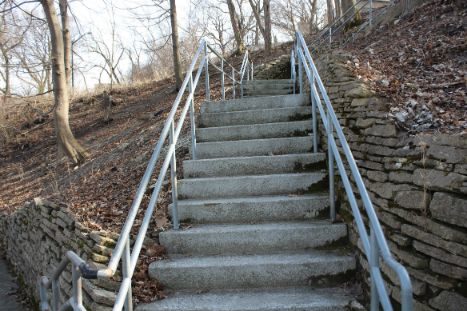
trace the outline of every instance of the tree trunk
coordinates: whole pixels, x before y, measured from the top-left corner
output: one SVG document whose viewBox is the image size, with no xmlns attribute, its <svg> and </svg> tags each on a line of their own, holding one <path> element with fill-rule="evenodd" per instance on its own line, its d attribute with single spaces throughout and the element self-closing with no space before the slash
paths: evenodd
<svg viewBox="0 0 467 311">
<path fill-rule="evenodd" d="M 55 128 L 57 139 L 59 155 L 65 154 L 76 164 L 82 163 L 86 157 L 86 152 L 77 141 L 72 134 L 69 124 L 69 100 L 67 80 L 66 79 L 63 35 L 62 31 L 54 4 L 54 0 L 40 0 L 45 14 L 51 35 L 51 46 L 52 75 L 54 90 L 54 95 L 55 107 L 54 114 Z"/>
<path fill-rule="evenodd" d="M 341 0 L 341 4 L 342 14 L 345 14 L 345 16 L 344 20 L 348 20 L 346 19 L 354 15 L 355 13 L 355 7 L 353 7 L 355 4 L 355 0 Z"/>
<path fill-rule="evenodd" d="M 242 54 L 245 50 L 245 46 L 242 35 L 240 31 L 240 28 L 238 18 L 234 4 L 231 0 L 227 0 L 227 3 L 231 22 L 233 31 L 234 33 L 235 39 L 237 46 L 237 53 Z"/>
<path fill-rule="evenodd" d="M 315 30 L 319 29 L 318 28 L 318 24 L 317 7 L 317 0 L 312 0 L 311 5 L 311 10 L 310 15 L 311 13 L 310 22 L 310 34 L 314 34 Z"/>
<path fill-rule="evenodd" d="M 10 61 L 7 53 L 4 53 L 5 71 L 5 90 L 4 95 L 7 97 L 11 95 L 10 76 Z"/>
<path fill-rule="evenodd" d="M 71 59 L 72 47 L 70 30 L 69 23 L 68 8 L 68 4 L 67 0 L 59 0 L 59 5 L 61 17 L 62 27 L 62 32 L 64 47 L 64 57 L 65 71 L 66 79 L 68 87 L 70 87 L 71 79 Z"/>
<path fill-rule="evenodd" d="M 341 17 L 342 11 L 342 3 L 341 5 L 342 0 L 334 0 L 335 2 L 335 10 L 336 14 L 335 15 L 336 19 Z"/>
<path fill-rule="evenodd" d="M 335 17 L 335 12 L 334 1 L 332 0 L 327 0 L 327 13 L 328 25 L 329 25 L 334 21 Z"/>
<path fill-rule="evenodd" d="M 265 43 L 265 49 L 267 54 L 271 53 L 272 45 L 272 34 L 271 19 L 270 4 L 270 0 L 264 0 L 264 21 L 265 27 L 264 25 L 265 33 L 265 39 L 264 37 Z"/>
<path fill-rule="evenodd" d="M 176 5 L 175 0 L 170 0 L 170 14 L 172 33 L 173 58 L 174 67 L 174 71 L 176 82 L 176 87 L 178 91 L 181 86 L 183 81 L 181 68 L 180 61 L 179 42 L 177 18 Z"/>
</svg>

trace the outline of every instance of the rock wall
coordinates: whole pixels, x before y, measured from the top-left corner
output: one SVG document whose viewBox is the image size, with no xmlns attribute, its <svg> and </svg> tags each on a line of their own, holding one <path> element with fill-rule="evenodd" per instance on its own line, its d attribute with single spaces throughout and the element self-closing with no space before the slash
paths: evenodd
<svg viewBox="0 0 467 311">
<path fill-rule="evenodd" d="M 364 84 L 356 79 L 346 65 L 350 56 L 341 52 L 325 57 L 319 61 L 320 72 L 328 90 L 329 95 L 354 155 L 394 256 L 407 268 L 412 280 L 415 300 L 415 310 L 465 310 L 467 302 L 467 135 L 429 134 L 421 134 L 414 136 L 398 129 L 389 114 L 390 102 L 373 94 Z M 357 240 L 358 236 L 350 209 L 341 186 L 338 190 L 340 214 L 350 225 L 351 242 L 359 249 L 359 261 L 362 271 L 367 271 L 368 263 Z M 393 300 L 400 301 L 397 277 L 387 267 L 383 266 L 383 272 Z M 364 273 L 364 282 L 368 285 L 368 273 Z"/>
<path fill-rule="evenodd" d="M 0 245 L 4 250 L 8 259 L 14 268 L 24 286 L 38 302 L 37 280 L 42 275 L 50 276 L 55 268 L 63 258 L 66 251 L 73 250 L 84 259 L 98 266 L 108 261 L 117 236 L 106 232 L 96 232 L 90 230 L 74 219 L 65 206 L 59 205 L 39 199 L 32 201 L 11 215 L 0 215 Z M 115 280 L 83 280 L 84 304 L 88 310 L 111 310 L 119 283 Z M 60 278 L 61 296 L 62 301 L 67 300 L 71 292 L 71 265 L 69 265 Z"/>
</svg>

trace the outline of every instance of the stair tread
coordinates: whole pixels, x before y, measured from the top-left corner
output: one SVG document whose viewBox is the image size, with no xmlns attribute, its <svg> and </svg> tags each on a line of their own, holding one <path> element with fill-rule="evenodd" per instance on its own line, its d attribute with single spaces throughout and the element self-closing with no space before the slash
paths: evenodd
<svg viewBox="0 0 467 311">
<path fill-rule="evenodd" d="M 302 153 L 292 154 L 294 153 L 288 154 L 268 155 L 260 156 L 262 155 L 256 156 L 245 156 L 231 157 L 215 158 L 203 159 L 189 160 L 185 160 L 184 163 L 193 162 L 205 162 L 226 161 L 230 161 L 257 159 L 262 159 L 266 160 L 272 158 L 282 158 L 305 157 L 317 157 L 321 159 L 322 156 L 325 156 L 325 153 L 319 152 L 317 153 Z"/>
<path fill-rule="evenodd" d="M 264 113 L 270 111 L 282 111 L 303 110 L 310 110 L 310 113 L 312 107 L 309 105 L 305 106 L 292 107 L 274 108 L 253 109 L 245 110 L 232 111 L 222 112 L 206 112 L 202 114 L 206 116 L 222 115 L 229 114 L 227 115 L 243 114 L 248 113 L 248 114 L 257 112 L 260 113 Z M 279 123 L 277 122 L 269 122 L 272 123 Z M 289 122 L 291 121 L 287 121 L 285 122 Z"/>
<path fill-rule="evenodd" d="M 344 310 L 349 304 L 352 298 L 346 291 L 341 288 L 332 288 L 312 289 L 308 287 L 293 287 L 291 288 L 280 288 L 257 290 L 237 290 L 200 293 L 179 292 L 172 295 L 165 299 L 147 304 L 139 305 L 136 310 L 141 311 L 207 311 L 288 311 L 335 310 Z"/>
<path fill-rule="evenodd" d="M 251 98 L 253 97 L 245 97 L 241 99 L 232 99 L 217 101 L 207 101 L 202 104 L 201 109 L 201 113 L 205 113 L 209 112 L 214 113 L 226 112 L 261 109 L 267 108 L 272 109 L 278 108 L 293 107 L 310 106 L 311 104 L 308 96 L 304 96 L 299 94 L 287 94 L 285 95 L 278 95 L 274 96 Z"/>
<path fill-rule="evenodd" d="M 334 226 L 345 227 L 345 223 L 339 223 L 333 224 L 329 221 L 325 220 L 316 220 L 314 221 L 294 221 L 274 222 L 251 224 L 198 224 L 189 228 L 181 230 L 173 230 L 165 231 L 163 234 L 169 233 L 174 234 L 186 235 L 202 233 L 231 232 L 260 231 L 269 231 L 290 230 L 304 228 L 312 228 Z"/>
<path fill-rule="evenodd" d="M 213 177 L 191 178 L 185 178 L 178 181 L 182 183 L 184 182 L 188 182 L 207 181 L 205 182 L 220 180 L 231 180 L 238 179 L 236 180 L 247 179 L 263 179 L 267 177 L 273 177 L 282 179 L 283 178 L 291 177 L 308 176 L 325 176 L 322 172 L 317 171 L 315 172 L 311 172 L 289 173 L 272 174 L 260 175 L 253 175 L 231 176 L 219 176 Z"/>
<path fill-rule="evenodd" d="M 271 126 L 288 124 L 292 125 L 311 124 L 311 120 L 301 120 L 297 121 L 293 121 L 275 122 L 266 123 L 250 124 L 229 125 L 221 126 L 216 126 L 200 128 L 199 127 L 198 131 L 210 131 L 227 129 L 231 130 L 247 128 L 256 127 L 264 127 Z M 239 111 L 233 111 L 236 112 L 241 112 Z M 240 111 L 243 112 L 245 111 Z"/>
<path fill-rule="evenodd" d="M 313 194 L 293 195 L 281 195 L 259 196 L 231 197 L 227 198 L 200 199 L 189 199 L 179 200 L 177 204 L 188 204 L 186 205 L 195 204 L 218 204 L 227 203 L 256 202 L 284 201 L 293 201 L 315 199 L 328 199 L 328 194 L 324 192 L 320 193 L 318 192 Z"/>
<path fill-rule="evenodd" d="M 307 138 L 311 140 L 312 137 L 309 135 L 305 136 L 285 137 L 273 138 L 269 138 L 251 139 L 243 140 L 225 141 L 221 141 L 203 142 L 197 143 L 197 146 L 202 145 L 206 146 L 210 144 L 214 145 L 217 144 L 231 144 L 258 143 L 262 142 L 281 141 L 279 140 L 286 141 L 301 140 L 305 138 Z"/>
<path fill-rule="evenodd" d="M 309 264 L 326 262 L 329 263 L 335 261 L 337 262 L 351 260 L 355 259 L 351 256 L 338 253 L 334 251 L 307 250 L 306 252 L 266 254 L 229 255 L 197 256 L 192 255 L 186 256 L 173 256 L 168 259 L 154 262 L 149 265 L 155 269 L 186 268 L 233 267 L 275 265 L 273 264 L 287 265 L 294 265 Z"/>
</svg>

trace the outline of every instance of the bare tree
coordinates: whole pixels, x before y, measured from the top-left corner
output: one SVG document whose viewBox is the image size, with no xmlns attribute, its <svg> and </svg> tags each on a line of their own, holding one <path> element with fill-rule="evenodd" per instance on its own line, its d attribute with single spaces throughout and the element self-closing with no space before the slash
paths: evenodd
<svg viewBox="0 0 467 311">
<path fill-rule="evenodd" d="M 50 59 L 50 35 L 47 34 L 47 24 L 45 20 L 40 20 L 34 19 L 29 30 L 24 35 L 24 40 L 12 53 L 19 63 L 16 70 L 16 75 L 18 79 L 32 87 L 37 94 L 41 94 L 52 90 Z"/>
<path fill-rule="evenodd" d="M 0 19 L 0 50 L 3 66 L 3 71 L 0 71 L 0 74 L 5 83 L 2 91 L 5 96 L 11 95 L 11 70 L 13 66 L 11 62 L 12 52 L 23 42 L 25 34 L 30 27 L 31 19 L 26 20 L 26 25 L 20 25 L 18 16 L 15 16 L 14 12 L 7 6 L 10 3 L 4 2 Z"/>
<path fill-rule="evenodd" d="M 177 13 L 175 0 L 170 0 L 170 15 L 172 35 L 171 34 L 172 40 L 173 53 L 174 73 L 176 81 L 176 89 L 179 90 L 182 84 L 182 74 L 180 62 L 179 41 L 178 29 L 177 18 Z"/>
<path fill-rule="evenodd" d="M 241 24 L 234 4 L 232 0 L 227 0 L 227 2 L 231 23 L 234 34 L 237 47 L 237 51 L 236 52 L 241 54 L 245 51 L 245 47 L 244 38 L 241 31 Z"/>
<path fill-rule="evenodd" d="M 65 154 L 76 164 L 82 163 L 85 159 L 87 154 L 83 147 L 77 141 L 71 131 L 69 123 L 69 101 L 68 86 L 66 78 L 65 59 L 65 47 L 63 37 L 63 25 L 60 24 L 54 4 L 54 0 L 40 0 L 49 27 L 51 39 L 52 71 L 54 90 L 54 99 L 55 103 L 54 118 L 59 154 Z"/>
<path fill-rule="evenodd" d="M 328 24 L 330 24 L 335 20 L 336 14 L 334 0 L 326 0 L 327 6 L 327 20 Z"/>
<path fill-rule="evenodd" d="M 295 32 L 298 30 L 305 34 L 307 33 L 312 34 L 318 30 L 317 5 L 318 0 L 309 0 L 305 1 L 301 0 L 287 0 L 283 1 L 276 1 L 273 10 L 275 12 L 275 19 L 273 20 L 273 24 L 283 30 L 293 38 L 295 37 Z"/>
<path fill-rule="evenodd" d="M 71 59 L 72 47 L 70 30 L 68 10 L 68 0 L 59 0 L 59 6 L 61 18 L 62 26 L 62 32 L 64 47 L 64 59 L 66 79 L 69 88 L 70 87 L 71 79 Z"/>
<path fill-rule="evenodd" d="M 268 0 L 263 0 L 264 12 L 264 23 L 262 22 L 260 14 L 260 9 L 261 5 L 260 0 L 256 4 L 254 0 L 249 0 L 250 5 L 255 17 L 257 26 L 260 30 L 262 34 L 265 44 L 265 49 L 266 53 L 270 53 L 272 46 L 271 24 L 270 1 Z"/>
</svg>

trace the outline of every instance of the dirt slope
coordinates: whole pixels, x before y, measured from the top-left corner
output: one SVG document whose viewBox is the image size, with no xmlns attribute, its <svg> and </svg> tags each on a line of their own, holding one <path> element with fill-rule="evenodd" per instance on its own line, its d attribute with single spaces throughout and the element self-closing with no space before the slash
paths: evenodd
<svg viewBox="0 0 467 311">
<path fill-rule="evenodd" d="M 466 2 L 450 0 L 431 0 L 416 8 L 409 14 L 379 27 L 367 36 L 357 40 L 347 48 L 354 56 L 352 63 L 356 73 L 369 83 L 379 94 L 384 94 L 393 100 L 394 104 L 391 114 L 399 126 L 412 132 L 437 131 L 458 133 L 467 131 L 467 42 L 467 7 Z"/>
</svg>

